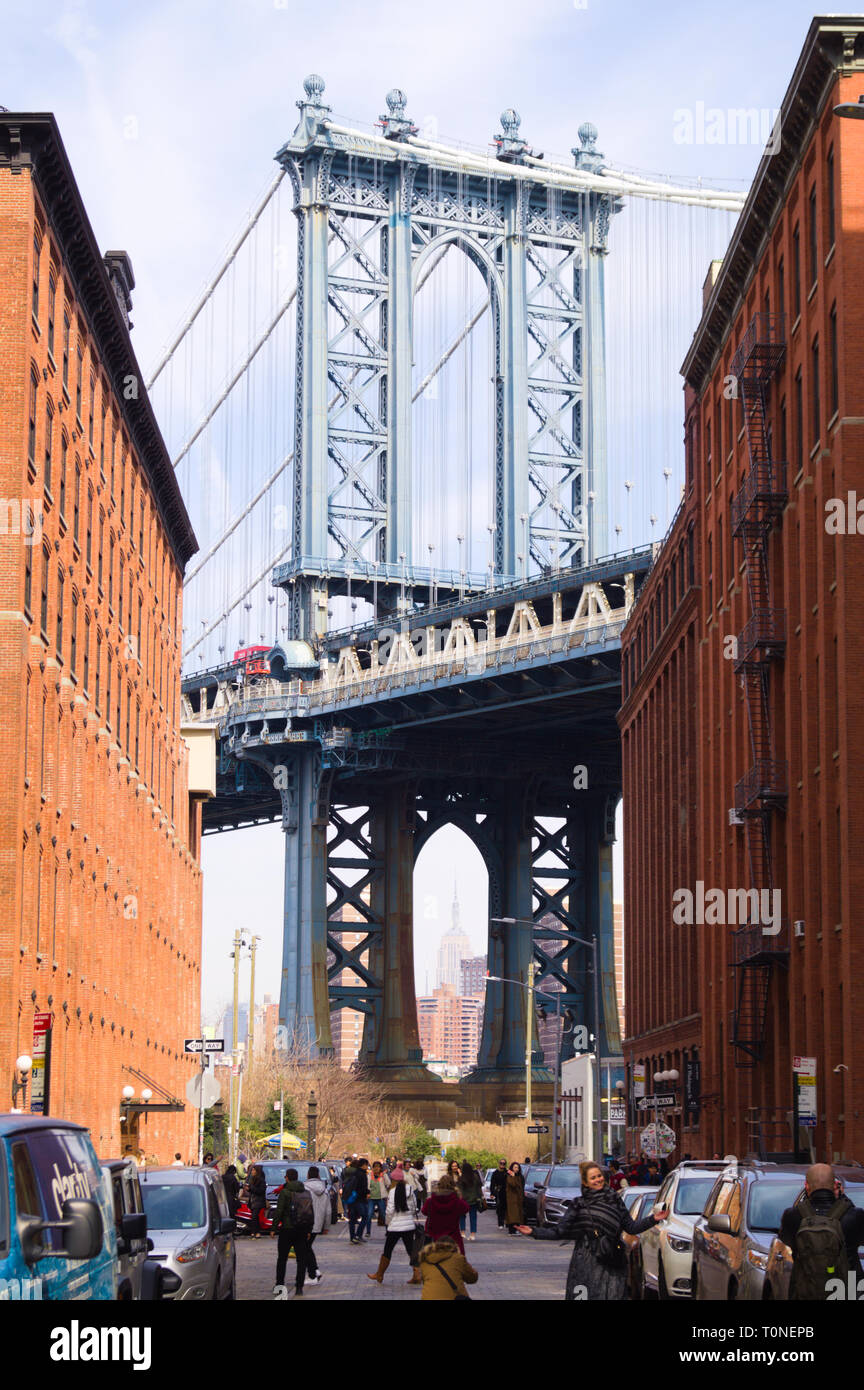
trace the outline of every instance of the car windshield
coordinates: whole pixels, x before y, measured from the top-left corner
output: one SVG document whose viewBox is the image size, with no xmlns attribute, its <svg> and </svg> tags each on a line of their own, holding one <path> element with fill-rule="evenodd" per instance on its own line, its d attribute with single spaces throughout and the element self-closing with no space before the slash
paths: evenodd
<svg viewBox="0 0 864 1390">
<path fill-rule="evenodd" d="M 545 1182 L 549 1170 L 548 1166 L 540 1166 L 532 1165 L 524 1172 L 526 1188 L 536 1183 L 541 1184 Z"/>
<path fill-rule="evenodd" d="M 556 1189 L 572 1189 L 581 1187 L 581 1175 L 579 1169 L 572 1170 L 557 1168 L 549 1176 L 548 1187 Z"/>
<path fill-rule="evenodd" d="M 701 1214 L 715 1181 L 714 1175 L 710 1177 L 682 1179 L 678 1184 L 674 1205 L 675 1212 L 680 1215 L 697 1215 Z"/>
<path fill-rule="evenodd" d="M 787 1179 L 767 1180 L 751 1183 L 748 1205 L 747 1224 L 751 1230 L 773 1232 L 779 1231 L 783 1210 L 793 1205 L 800 1187 L 800 1177 L 791 1177 Z"/>
<path fill-rule="evenodd" d="M 864 1185 L 858 1185 L 854 1186 L 846 1185 L 844 1189 L 845 1193 L 857 1208 L 864 1208 Z"/>
<path fill-rule="evenodd" d="M 203 1187 L 197 1184 L 157 1184 L 148 1182 L 142 1185 L 142 1197 L 149 1230 L 179 1230 L 200 1228 L 206 1224 L 205 1207 L 205 1196 Z"/>
</svg>

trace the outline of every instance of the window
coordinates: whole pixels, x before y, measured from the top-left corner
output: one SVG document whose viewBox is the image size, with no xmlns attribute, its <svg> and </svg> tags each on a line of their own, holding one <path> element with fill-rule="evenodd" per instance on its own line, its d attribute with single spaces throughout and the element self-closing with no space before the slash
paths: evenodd
<svg viewBox="0 0 864 1390">
<path fill-rule="evenodd" d="M 135 735 L 134 748 L 134 765 L 136 772 L 139 770 L 139 746 L 140 724 L 140 704 L 136 703 Z"/>
<path fill-rule="evenodd" d="M 795 421 L 796 443 L 796 461 L 799 471 L 803 466 L 803 439 L 804 431 L 803 408 L 803 388 L 801 368 L 799 367 L 795 376 Z"/>
<path fill-rule="evenodd" d="M 829 250 L 835 244 L 836 234 L 836 213 L 834 167 L 834 151 L 832 145 L 828 152 L 826 162 L 826 192 L 828 243 Z"/>
<path fill-rule="evenodd" d="M 124 563 L 122 553 L 119 558 L 118 593 L 118 623 L 121 629 L 123 625 L 123 606 L 124 584 Z"/>
<path fill-rule="evenodd" d="M 81 471 L 80 464 L 76 459 L 74 485 L 73 508 L 73 540 L 77 546 L 79 539 L 80 505 L 80 493 Z"/>
<path fill-rule="evenodd" d="M 57 611 L 56 634 L 56 652 L 58 659 L 62 661 L 63 617 L 63 609 L 64 587 L 65 580 L 63 571 L 59 568 L 58 573 L 58 588 Z"/>
<path fill-rule="evenodd" d="M 32 545 L 25 545 L 25 565 L 24 588 L 24 609 L 28 617 L 30 616 L 32 593 Z"/>
<path fill-rule="evenodd" d="M 79 341 L 76 351 L 76 416 L 79 427 L 81 423 L 82 399 L 83 365 L 83 351 Z"/>
<path fill-rule="evenodd" d="M 139 550 L 143 558 L 144 550 L 144 528 L 145 508 L 143 488 L 139 497 Z"/>
<path fill-rule="evenodd" d="M 33 248 L 34 253 L 31 307 L 33 319 L 38 322 L 39 312 L 39 288 L 41 245 L 38 233 L 34 233 Z"/>
<path fill-rule="evenodd" d="M 50 551 L 47 547 L 43 547 L 43 562 L 40 613 L 40 630 L 43 637 L 47 640 L 48 632 L 48 594 Z"/>
<path fill-rule="evenodd" d="M 91 621 L 89 615 L 85 614 L 85 619 L 83 639 L 84 643 L 83 658 L 83 688 L 85 693 L 89 693 L 89 679 L 90 623 Z"/>
<path fill-rule="evenodd" d="M 780 437 L 779 441 L 780 449 L 779 458 L 783 461 L 788 460 L 787 435 L 787 412 L 786 397 L 781 400 L 779 416 L 780 426 Z"/>
<path fill-rule="evenodd" d="M 64 309 L 63 332 L 62 373 L 63 386 L 68 390 L 69 364 L 70 340 L 70 321 L 68 309 Z"/>
<path fill-rule="evenodd" d="M 814 447 L 820 438 L 821 430 L 820 407 L 819 360 L 818 335 L 814 338 L 811 348 L 811 366 L 812 380 L 811 384 L 812 430 L 812 444 Z"/>
<path fill-rule="evenodd" d="M 713 606 L 713 537 L 709 534 L 707 538 L 707 564 L 706 568 L 707 576 L 707 602 L 710 617 L 710 611 Z"/>
<path fill-rule="evenodd" d="M 131 688 L 127 689 L 126 712 L 126 726 L 125 749 L 127 758 L 130 758 L 131 722 L 131 705 L 132 701 L 131 694 Z"/>
<path fill-rule="evenodd" d="M 49 493 L 51 489 L 52 473 L 53 420 L 53 404 L 48 397 L 46 405 L 45 444 L 44 467 L 44 487 Z"/>
<path fill-rule="evenodd" d="M 715 404 L 715 439 L 717 466 L 718 470 L 722 467 L 723 456 L 722 443 L 722 405 L 721 398 L 718 398 Z"/>
<path fill-rule="evenodd" d="M 839 411 L 839 381 L 838 358 L 837 311 L 836 302 L 831 309 L 829 317 L 830 382 L 830 416 L 832 417 Z"/>
<path fill-rule="evenodd" d="M 100 449 L 100 475 L 103 485 L 105 481 L 105 445 L 106 423 L 106 412 L 104 406 L 105 392 L 104 381 L 102 387 L 102 400 L 103 404 L 101 416 Z"/>
<path fill-rule="evenodd" d="M 818 276 L 818 229 L 816 215 L 816 192 L 815 185 L 811 188 L 808 200 L 809 256 L 809 274 L 811 286 L 816 283 Z"/>
<path fill-rule="evenodd" d="M 108 602 L 109 610 L 113 609 L 113 587 L 114 557 L 115 541 L 112 533 L 109 543 L 109 562 L 108 585 Z"/>
<path fill-rule="evenodd" d="M 125 446 L 124 448 L 120 465 L 120 523 L 123 523 L 125 507 L 125 471 L 126 467 Z"/>
<path fill-rule="evenodd" d="M 56 298 L 56 278 L 53 271 L 49 275 L 48 300 L 47 339 L 47 346 L 49 354 L 53 357 L 54 347 L 54 333 Z"/>
<path fill-rule="evenodd" d="M 780 320 L 779 330 L 782 335 L 784 332 L 783 318 L 785 315 L 785 271 L 783 258 L 781 257 L 778 263 L 777 270 L 777 309 Z"/>
<path fill-rule="evenodd" d="M 93 517 L 93 492 L 92 485 L 88 485 L 88 499 L 86 529 L 85 558 L 88 569 L 92 569 L 92 539 Z"/>
<path fill-rule="evenodd" d="M 38 397 L 38 375 L 34 367 L 31 371 L 29 406 L 28 437 L 28 461 L 31 467 L 35 472 L 36 450 L 36 421 Z"/>
<path fill-rule="evenodd" d="M 77 595 L 73 590 L 72 597 L 70 631 L 70 670 L 73 678 L 77 676 L 77 629 L 78 607 L 79 600 Z"/>
<path fill-rule="evenodd" d="M 64 430 L 61 436 L 61 466 L 59 496 L 59 508 L 61 518 L 65 519 L 66 487 L 68 441 Z"/>
<path fill-rule="evenodd" d="M 711 421 L 707 420 L 705 426 L 705 456 L 706 478 L 707 491 L 711 490 L 713 477 L 712 460 L 712 450 Z"/>
<path fill-rule="evenodd" d="M 103 554 L 104 532 L 104 520 L 100 507 L 99 533 L 97 565 L 97 584 L 101 596 L 103 585 Z"/>
<path fill-rule="evenodd" d="M 113 655 L 110 646 L 107 650 L 106 673 L 106 721 L 109 727 L 111 718 L 111 679 L 112 659 Z"/>
<path fill-rule="evenodd" d="M 796 318 L 801 314 L 801 276 L 800 253 L 800 224 L 796 223 L 792 237 L 792 244 L 793 264 L 792 268 L 793 280 L 793 311 Z"/>
<path fill-rule="evenodd" d="M 122 670 L 118 666 L 117 678 L 116 717 L 115 728 L 118 746 L 119 746 L 121 737 L 122 693 Z"/>
<path fill-rule="evenodd" d="M 115 475 L 116 435 L 116 431 L 112 428 L 111 440 L 110 463 L 110 493 L 113 502 L 115 492 Z"/>
<path fill-rule="evenodd" d="M 694 472 L 695 423 L 692 416 L 688 423 L 687 432 L 687 447 L 686 454 L 687 482 L 688 490 L 693 486 Z M 160 588 L 160 602 L 162 592 L 164 588 L 164 552 L 162 558 L 162 578 Z"/>
<path fill-rule="evenodd" d="M 95 376 L 91 373 L 89 380 L 88 424 L 88 442 L 92 451 L 94 445 L 94 419 L 95 397 Z"/>
<path fill-rule="evenodd" d="M 130 483 L 130 500 L 129 521 L 130 543 L 134 545 L 134 529 L 135 507 L 135 497 L 136 479 L 133 472 Z"/>
<path fill-rule="evenodd" d="M 101 636 L 97 630 L 96 646 L 94 700 L 97 713 L 101 713 L 100 700 L 101 666 L 101 649 L 102 641 Z"/>
<path fill-rule="evenodd" d="M 723 597 L 724 571 L 723 528 L 723 518 L 721 514 L 718 518 L 717 533 L 717 560 L 718 592 L 721 602 Z"/>
</svg>

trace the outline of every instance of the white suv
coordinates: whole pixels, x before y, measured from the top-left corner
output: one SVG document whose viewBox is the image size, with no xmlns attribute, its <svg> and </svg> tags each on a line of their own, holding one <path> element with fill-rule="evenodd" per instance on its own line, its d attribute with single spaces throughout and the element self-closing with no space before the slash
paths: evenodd
<svg viewBox="0 0 864 1390">
<path fill-rule="evenodd" d="M 641 1235 L 642 1296 L 655 1296 L 662 1299 L 691 1297 L 692 1231 L 696 1221 L 701 1215 L 718 1175 L 727 1165 L 725 1161 L 687 1162 L 681 1163 L 663 1180 L 653 1207 L 669 1210 L 668 1218 Z"/>
</svg>

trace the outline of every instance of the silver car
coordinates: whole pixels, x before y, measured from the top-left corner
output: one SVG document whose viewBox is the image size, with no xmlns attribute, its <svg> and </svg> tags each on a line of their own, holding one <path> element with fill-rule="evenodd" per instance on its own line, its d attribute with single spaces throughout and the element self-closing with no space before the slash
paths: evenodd
<svg viewBox="0 0 864 1390">
<path fill-rule="evenodd" d="M 139 1174 L 143 1204 L 147 1216 L 149 1236 L 153 1243 L 152 1258 L 180 1277 L 180 1289 L 171 1296 L 177 1299 L 199 1300 L 232 1299 L 236 1297 L 236 1276 L 235 1223 L 231 1217 L 221 1177 L 215 1170 L 195 1167 L 143 1168 Z"/>
<path fill-rule="evenodd" d="M 801 1187 L 806 1166 L 750 1160 L 729 1165 L 717 1179 L 693 1231 L 691 1295 L 699 1301 L 761 1301 L 770 1245 L 779 1228 L 783 1211 L 793 1203 Z"/>
</svg>

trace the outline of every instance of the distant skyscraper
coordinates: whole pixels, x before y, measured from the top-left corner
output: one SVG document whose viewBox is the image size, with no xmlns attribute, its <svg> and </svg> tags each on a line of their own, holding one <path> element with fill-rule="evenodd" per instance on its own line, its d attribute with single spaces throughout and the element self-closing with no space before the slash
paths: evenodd
<svg viewBox="0 0 864 1390">
<path fill-rule="evenodd" d="M 459 994 L 462 989 L 461 961 L 472 954 L 472 948 L 470 940 L 460 926 L 458 897 L 454 880 L 454 893 L 451 911 L 451 927 L 442 939 L 438 952 L 437 987 L 449 985 Z"/>
<path fill-rule="evenodd" d="M 460 995 L 465 996 L 485 994 L 486 982 L 487 958 L 486 955 L 463 958 L 460 964 L 461 978 Z"/>
</svg>

